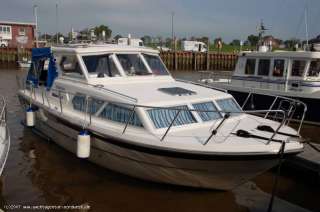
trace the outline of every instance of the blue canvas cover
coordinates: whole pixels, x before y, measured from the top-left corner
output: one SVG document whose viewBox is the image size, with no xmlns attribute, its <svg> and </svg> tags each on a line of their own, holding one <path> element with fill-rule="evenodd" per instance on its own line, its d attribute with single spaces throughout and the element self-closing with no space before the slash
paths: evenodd
<svg viewBox="0 0 320 212">
<path fill-rule="evenodd" d="M 41 73 L 37 73 L 37 69 L 41 61 L 43 61 L 49 59 L 49 63 L 47 75 L 47 81 L 46 85 L 47 89 L 51 88 L 54 81 L 57 76 L 57 72 L 55 64 L 55 60 L 51 51 L 51 48 L 33 48 L 32 51 L 32 62 L 27 78 L 27 83 L 32 82 L 33 85 L 37 87 L 39 83 L 39 74 Z"/>
</svg>

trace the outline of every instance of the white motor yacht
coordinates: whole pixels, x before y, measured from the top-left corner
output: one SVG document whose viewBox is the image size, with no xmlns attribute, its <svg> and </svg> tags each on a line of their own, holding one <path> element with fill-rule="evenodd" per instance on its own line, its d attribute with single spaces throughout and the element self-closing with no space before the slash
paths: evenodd
<svg viewBox="0 0 320 212">
<path fill-rule="evenodd" d="M 0 175 L 2 175 L 3 170 L 5 166 L 9 151 L 10 147 L 10 137 L 9 130 L 7 124 L 7 120 L 6 122 L 7 117 L 6 106 L 7 106 L 4 97 L 1 97 L 0 112 Z"/>
<path fill-rule="evenodd" d="M 235 97 L 239 104 L 243 105 L 243 109 L 258 109 L 265 108 L 265 105 L 273 105 L 276 109 L 284 107 L 284 102 L 276 98 L 276 96 L 282 96 L 299 100 L 305 103 L 308 109 L 305 117 L 305 121 L 310 124 L 320 125 L 320 114 L 318 111 L 320 104 L 320 52 L 296 51 L 276 51 L 274 52 L 244 52 L 240 53 L 236 67 L 230 79 L 223 76 L 223 80 L 216 74 L 212 75 L 210 72 L 206 72 L 210 75 L 203 75 L 201 82 L 226 90 Z M 290 118 L 294 121 L 301 119 L 301 111 L 305 109 L 303 105 L 289 105 L 286 103 L 286 108 L 291 107 Z"/>
<path fill-rule="evenodd" d="M 241 184 L 276 165 L 281 151 L 286 158 L 304 150 L 299 131 L 288 126 L 287 113 L 282 110 L 243 111 L 234 98 L 223 90 L 194 83 L 175 80 L 168 71 L 159 56 L 159 52 L 150 48 L 107 44 L 105 45 L 76 45 L 37 49 L 32 50 L 32 64 L 26 79 L 20 79 L 18 95 L 21 103 L 26 109 L 26 125 L 39 131 L 64 148 L 81 158 L 85 158 L 104 167 L 133 177 L 156 182 L 195 187 L 228 190 Z M 45 61 L 49 61 L 48 70 L 44 69 Z M 297 100 L 285 99 L 291 102 Z"/>
</svg>

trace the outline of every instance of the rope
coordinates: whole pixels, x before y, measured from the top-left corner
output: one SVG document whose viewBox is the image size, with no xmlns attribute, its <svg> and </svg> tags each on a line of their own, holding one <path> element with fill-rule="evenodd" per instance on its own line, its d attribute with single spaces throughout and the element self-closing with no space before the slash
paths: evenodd
<svg viewBox="0 0 320 212">
<path fill-rule="evenodd" d="M 278 178 L 281 172 L 281 167 L 284 160 L 284 153 L 286 142 L 284 141 L 282 141 L 281 147 L 278 153 L 279 155 L 279 160 L 277 172 L 275 177 L 273 186 L 271 198 L 269 203 L 267 212 L 271 212 L 273 208 L 274 198 L 277 191 L 278 182 Z"/>
</svg>

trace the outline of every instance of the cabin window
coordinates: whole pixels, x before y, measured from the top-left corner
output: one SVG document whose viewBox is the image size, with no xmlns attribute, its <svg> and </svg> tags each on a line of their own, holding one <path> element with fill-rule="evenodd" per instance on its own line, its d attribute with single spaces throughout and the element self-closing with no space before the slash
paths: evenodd
<svg viewBox="0 0 320 212">
<path fill-rule="evenodd" d="M 94 55 L 92 56 L 83 56 L 83 60 L 86 66 L 87 70 L 90 75 L 92 74 L 96 74 L 98 78 L 109 77 L 116 77 L 120 76 L 119 72 L 111 56 L 112 55 Z"/>
<path fill-rule="evenodd" d="M 63 56 L 61 59 L 60 66 L 63 73 L 63 75 L 70 76 L 78 77 L 82 75 L 83 75 L 82 71 L 80 67 L 76 56 L 75 55 L 72 55 L 68 56 Z"/>
<path fill-rule="evenodd" d="M 256 61 L 256 59 L 247 59 L 245 69 L 245 74 L 248 75 L 254 75 L 255 71 Z"/>
<path fill-rule="evenodd" d="M 92 98 L 88 98 L 88 109 L 87 106 L 87 100 L 85 95 L 83 94 L 76 94 L 72 100 L 73 108 L 76 110 L 83 112 L 87 112 L 90 114 L 96 114 L 104 104 L 104 101 L 98 99 Z"/>
<path fill-rule="evenodd" d="M 185 104 L 184 106 L 180 106 L 167 108 L 159 109 L 152 109 L 148 110 L 148 113 L 154 125 L 157 129 L 169 127 L 171 123 L 174 119 L 178 112 L 178 110 L 181 110 L 178 116 L 175 121 L 174 120 L 173 126 L 187 125 L 187 124 L 196 123 L 196 120 Z"/>
<path fill-rule="evenodd" d="M 110 103 L 111 104 L 107 104 L 100 114 L 100 117 L 113 121 L 121 123 L 127 123 L 132 113 L 132 109 L 126 108 L 122 106 Z M 130 125 L 138 126 L 139 127 L 143 127 L 143 126 L 137 114 L 135 113 L 134 113 L 129 122 Z"/>
<path fill-rule="evenodd" d="M 284 72 L 285 68 L 285 60 L 275 59 L 274 62 L 273 70 L 273 74 L 271 74 L 275 77 L 283 77 Z"/>
<path fill-rule="evenodd" d="M 222 117 L 220 113 L 218 112 L 197 112 L 200 117 L 204 122 L 209 121 L 220 119 Z M 203 111 L 218 111 L 218 110 L 214 104 L 212 103 L 214 102 L 207 102 L 203 103 L 193 104 L 193 106 L 196 110 Z"/>
<path fill-rule="evenodd" d="M 168 75 L 168 73 L 166 68 L 163 63 L 159 57 L 159 56 L 150 55 L 146 54 L 143 54 L 144 57 L 152 71 L 154 75 Z"/>
<path fill-rule="evenodd" d="M 263 76 L 267 76 L 269 75 L 270 65 L 270 60 L 268 59 L 261 59 L 259 60 L 258 71 L 258 75 Z"/>
<path fill-rule="evenodd" d="M 302 60 L 294 60 L 292 66 L 292 74 L 290 75 L 298 77 L 302 77 L 305 69 L 306 63 L 306 61 Z"/>
<path fill-rule="evenodd" d="M 230 98 L 228 99 L 224 99 L 218 100 L 216 101 L 219 106 L 223 112 L 228 113 L 229 113 L 233 116 L 240 115 L 241 110 L 237 103 L 236 103 L 234 99 Z"/>
<path fill-rule="evenodd" d="M 128 76 L 146 75 L 150 75 L 150 74 L 143 62 L 139 54 L 117 54 L 118 60 L 120 61 L 120 65 L 121 63 L 123 69 Z"/>
<path fill-rule="evenodd" d="M 315 61 L 311 61 L 308 73 L 308 77 L 319 77 L 320 75 L 320 60 L 313 60 Z"/>
</svg>

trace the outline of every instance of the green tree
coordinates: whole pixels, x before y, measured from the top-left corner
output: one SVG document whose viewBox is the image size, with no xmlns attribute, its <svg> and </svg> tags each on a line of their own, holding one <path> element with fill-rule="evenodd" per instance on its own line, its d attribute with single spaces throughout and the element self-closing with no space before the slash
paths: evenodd
<svg viewBox="0 0 320 212">
<path fill-rule="evenodd" d="M 259 41 L 259 37 L 255 35 L 249 35 L 247 39 L 249 42 L 251 46 L 257 46 L 257 45 Z"/>
<path fill-rule="evenodd" d="M 141 38 L 141 39 L 145 45 L 150 45 L 152 41 L 152 40 L 151 36 L 146 35 L 142 37 Z"/>
<path fill-rule="evenodd" d="M 99 25 L 101 26 L 97 26 L 93 28 L 94 30 L 95 35 L 100 38 L 102 38 L 102 33 L 104 30 L 105 34 L 105 39 L 109 39 L 110 38 L 112 34 L 112 30 L 107 26 L 103 25 Z"/>
<path fill-rule="evenodd" d="M 238 39 L 234 39 L 230 44 L 230 45 L 235 46 L 240 46 L 240 42 L 242 42 Z"/>
</svg>

